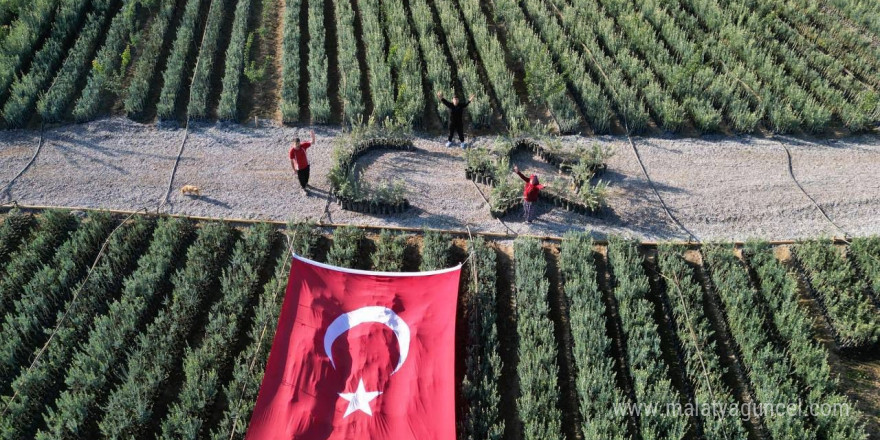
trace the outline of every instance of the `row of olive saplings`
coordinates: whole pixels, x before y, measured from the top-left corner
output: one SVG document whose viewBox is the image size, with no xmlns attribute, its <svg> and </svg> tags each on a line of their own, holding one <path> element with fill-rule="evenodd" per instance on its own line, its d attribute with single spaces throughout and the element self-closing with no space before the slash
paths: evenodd
<svg viewBox="0 0 880 440">
<path fill-rule="evenodd" d="M 769 127 L 775 131 L 784 132 L 799 128 L 811 130 L 819 130 L 826 126 L 834 114 L 847 126 L 853 129 L 864 129 L 864 121 L 869 120 L 873 109 L 857 109 L 856 103 L 842 98 L 839 90 L 829 88 L 826 80 L 810 82 L 810 72 L 796 70 L 798 64 L 794 54 L 772 41 L 763 40 L 760 35 L 768 24 L 764 21 L 777 19 L 772 10 L 766 18 L 757 15 L 749 20 L 737 21 L 734 13 L 748 7 L 738 3 L 723 7 L 713 0 L 682 0 L 682 4 L 694 14 L 701 24 L 729 36 L 727 43 L 733 52 L 719 52 L 727 64 L 734 59 L 729 55 L 734 55 L 744 62 L 766 87 L 759 92 L 766 109 Z"/>
<path fill-rule="evenodd" d="M 30 59 L 29 69 L 19 76 L 15 76 L 11 84 L 0 84 L 4 91 L 9 87 L 9 95 L 2 109 L 4 119 L 10 126 L 21 126 L 29 121 L 39 99 L 42 108 L 47 109 L 47 100 L 55 100 L 55 94 L 43 94 L 51 85 L 63 61 L 70 59 L 68 66 L 75 66 L 76 61 L 84 57 L 89 45 L 94 46 L 96 40 L 100 35 L 112 5 L 109 0 L 103 0 L 95 3 L 87 15 L 91 3 L 84 0 L 61 0 L 53 21 L 47 38 L 39 49 L 34 45 L 21 50 L 13 56 L 19 69 L 25 65 L 21 60 Z M 59 87 L 66 85 L 73 87 L 68 77 L 58 77 Z M 72 58 L 67 57 L 66 43 L 74 39 L 75 43 L 71 52 Z M 49 102 L 49 107 L 55 107 L 54 102 Z"/>
<path fill-rule="evenodd" d="M 776 40 L 785 38 L 767 34 L 769 27 L 779 28 L 785 24 L 772 14 L 764 18 L 765 24 L 750 29 L 724 28 L 741 36 L 751 32 L 760 36 L 761 48 L 757 43 L 737 40 L 736 50 L 707 51 L 717 59 L 710 63 L 700 62 L 701 75 L 671 75 L 686 66 L 671 60 L 654 32 L 660 33 L 682 62 L 702 57 L 703 50 L 694 51 L 694 41 L 712 45 L 715 40 L 699 37 L 704 33 L 695 19 L 679 6 L 671 7 L 681 25 L 688 29 L 688 34 L 670 31 L 678 28 L 666 9 L 649 6 L 637 9 L 627 2 L 604 0 L 601 7 L 597 1 L 578 2 L 580 10 L 592 14 L 599 22 L 606 48 L 617 51 L 616 57 L 628 59 L 623 46 L 627 44 L 648 63 L 664 79 L 671 94 L 680 98 L 697 127 L 705 132 L 717 129 L 722 117 L 718 109 L 723 109 L 730 126 L 740 131 L 752 131 L 766 114 L 770 126 L 779 131 L 787 131 L 798 127 L 821 131 L 827 125 L 832 111 L 836 111 L 849 127 L 859 129 L 876 114 L 876 109 L 860 105 L 862 98 L 851 103 L 843 102 L 843 95 L 823 80 L 811 85 L 813 97 L 793 81 L 808 83 L 807 79 L 817 79 L 811 65 L 822 64 L 824 72 L 833 72 L 832 82 L 847 94 L 864 89 L 866 85 L 843 76 L 842 69 L 836 70 L 827 66 L 840 66 L 840 62 L 818 51 L 807 49 L 803 44 L 795 46 L 801 53 L 801 58 L 795 59 Z M 662 126 L 675 125 L 680 119 L 681 109 L 651 98 L 648 93 L 654 88 L 648 87 L 645 97 L 653 114 L 657 115 Z M 773 109 L 766 104 L 774 94 L 797 101 L 800 117 L 787 109 Z M 770 45 L 784 61 L 784 65 L 762 63 L 754 54 Z M 694 88 L 690 83 L 682 84 L 681 77 L 695 77 L 706 82 L 704 87 Z M 614 20 L 627 38 L 610 38 L 607 34 L 615 31 Z M 783 67 L 802 76 L 789 79 Z M 631 76 L 639 70 L 628 69 L 634 85 L 639 80 Z M 705 102 L 706 90 L 712 98 L 713 103 Z M 757 74 L 766 84 L 759 84 L 755 71 L 761 68 Z M 722 75 L 710 74 L 716 66 Z M 602 13 L 603 6 L 614 18 Z M 563 21 L 574 16 L 563 13 Z M 620 62 L 625 68 L 633 64 Z M 742 61 L 746 62 L 747 70 L 743 70 Z M 722 29 L 718 25 L 708 29 Z"/>
<path fill-rule="evenodd" d="M 880 247 L 876 239 L 859 238 L 849 248 L 848 258 L 844 258 L 833 245 L 816 241 L 807 242 L 794 247 L 798 263 L 803 266 L 811 287 L 819 302 L 824 313 L 828 316 L 837 342 L 844 348 L 864 349 L 874 346 L 880 341 L 880 311 L 876 297 L 872 298 L 870 292 L 869 281 L 873 288 L 880 286 L 880 272 L 877 261 L 877 252 Z M 858 263 L 864 273 L 865 278 L 860 277 L 856 270 L 854 263 Z"/>
<path fill-rule="evenodd" d="M 851 404 L 839 391 L 830 371 L 825 350 L 813 340 L 808 316 L 798 303 L 797 282 L 765 243 L 748 246 L 744 253 L 761 281 L 760 289 L 750 288 L 748 271 L 728 247 L 708 247 L 705 252 L 713 283 L 726 312 L 730 335 L 742 354 L 750 386 L 759 402 L 803 402 L 817 407 Z M 592 260 L 592 244 L 587 237 L 569 233 L 561 248 L 561 273 L 570 309 L 574 364 L 585 438 L 626 438 L 624 416 L 612 410 L 626 399 L 613 387 L 614 377 L 612 363 L 608 358 L 610 342 L 603 334 L 602 304 L 593 266 L 582 262 Z M 681 259 L 684 249 L 665 246 L 659 250 L 659 267 L 666 285 L 662 306 L 671 309 L 679 342 L 679 353 L 696 405 L 733 405 L 737 403 L 721 378 L 724 372 L 712 335 L 711 324 L 703 306 L 704 295 L 692 269 Z M 677 393 L 666 380 L 659 353 L 653 359 L 647 355 L 658 349 L 657 330 L 650 318 L 651 304 L 644 298 L 649 286 L 634 243 L 612 241 L 608 256 L 616 281 L 615 294 L 627 343 L 627 361 L 635 383 L 634 396 L 640 405 L 663 405 L 668 401 L 677 402 Z M 860 413 L 843 411 L 807 418 L 773 414 L 765 416 L 764 423 L 773 438 L 785 438 L 793 432 L 803 437 L 866 439 Z M 638 417 L 641 436 L 648 438 L 681 438 L 686 433 L 687 421 L 681 414 L 642 414 Z M 717 439 L 745 436 L 743 419 L 719 413 L 704 414 L 694 418 L 698 434 L 706 438 Z M 783 345 L 775 345 L 766 332 L 767 325 L 775 327 Z M 753 369 L 751 365 L 769 365 L 773 368 Z M 645 379 L 655 385 L 640 384 Z"/>
<path fill-rule="evenodd" d="M 24 276 L 25 281 L 3 318 L 0 348 L 0 384 L 5 392 L 10 384 L 19 374 L 35 347 L 45 342 L 48 336 L 44 329 L 55 323 L 55 311 L 60 309 L 70 298 L 73 289 L 85 275 L 87 264 L 93 260 L 98 252 L 105 237 L 112 227 L 111 218 L 107 215 L 93 215 L 90 219 L 82 224 L 59 248 L 52 258 L 50 263 L 42 265 L 37 271 Z"/>
<path fill-rule="evenodd" d="M 880 17 L 876 13 L 876 5 L 855 0 L 832 0 L 832 3 L 844 16 L 868 29 L 876 35 L 880 35 Z M 829 14 L 828 19 L 833 20 L 838 17 L 834 14 Z M 846 26 L 847 24 L 840 20 L 839 25 Z"/>
<path fill-rule="evenodd" d="M 204 11 L 204 2 L 200 0 L 187 0 L 186 4 L 163 75 L 163 83 L 157 106 L 157 114 L 160 119 L 174 119 L 178 106 L 183 104 L 183 100 L 189 98 L 186 107 L 187 118 L 206 118 L 209 114 L 208 101 L 212 92 L 211 85 L 214 64 L 221 49 L 219 45 L 221 29 L 228 7 L 227 2 L 222 0 L 211 0 L 207 11 Z M 203 30 L 199 27 L 200 17 L 206 13 L 207 17 Z M 191 81 L 188 75 L 193 58 L 195 59 Z"/>
<path fill-rule="evenodd" d="M 565 79 L 593 132 L 598 133 L 605 133 L 609 131 L 613 117 L 612 102 L 621 104 L 624 97 L 635 97 L 619 75 L 619 65 L 608 58 L 589 36 L 593 33 L 594 26 L 582 26 L 583 20 L 591 18 L 582 14 L 578 17 L 563 15 L 572 7 L 567 3 L 558 6 L 548 2 L 526 2 L 522 5 L 525 9 L 521 10 L 517 3 L 504 0 L 495 2 L 497 15 L 507 15 L 506 21 L 521 23 L 517 26 L 524 29 L 527 23 L 531 23 L 546 43 L 556 60 Z M 602 90 L 603 81 L 609 81 L 610 77 L 597 74 L 603 72 L 619 80 L 615 85 L 619 90 L 609 98 Z M 627 113 L 638 107 L 638 102 L 634 102 L 618 106 L 627 121 L 638 125 L 636 115 Z M 579 24 L 573 26 L 567 21 L 572 19 Z M 578 40 L 585 38 L 586 45 Z"/>
<path fill-rule="evenodd" d="M 372 119 L 382 122 L 389 118 L 400 124 L 408 125 L 420 121 L 425 104 L 421 80 L 421 61 L 402 4 L 371 0 L 359 4 L 370 91 L 373 104 Z M 361 122 L 366 115 L 360 87 L 361 73 L 356 51 L 358 45 L 354 32 L 355 13 L 350 2 L 334 2 L 337 30 L 340 83 L 340 97 L 343 108 L 343 120 L 348 123 Z M 308 3 L 309 49 L 309 109 L 312 123 L 327 123 L 331 117 L 328 94 L 328 66 L 323 25 L 323 2 L 313 1 Z M 297 32 L 299 1 L 286 4 L 285 29 L 282 42 L 284 52 L 282 61 L 283 71 L 281 102 L 282 117 L 285 122 L 293 122 L 301 119 L 297 93 L 298 79 L 298 47 L 300 43 Z M 384 30 L 388 32 L 391 45 L 386 54 Z M 396 91 L 392 81 L 392 69 L 398 81 Z"/>
<path fill-rule="evenodd" d="M 874 26 L 868 24 L 863 27 L 853 26 L 851 21 L 841 20 L 839 12 L 835 13 L 834 7 L 829 6 L 827 10 L 818 10 L 810 8 L 802 9 L 807 3 L 803 0 L 799 0 L 793 4 L 785 4 L 789 11 L 799 10 L 805 10 L 808 14 L 800 16 L 792 14 L 787 17 L 795 28 L 806 37 L 815 42 L 825 51 L 833 54 L 844 62 L 848 69 L 853 69 L 854 74 L 876 86 L 880 85 L 880 78 L 877 74 L 878 64 L 880 64 L 880 48 L 868 43 L 872 30 L 875 35 L 880 35 L 878 14 L 871 14 Z"/>
<path fill-rule="evenodd" d="M 597 282 L 598 277 L 593 264 L 593 245 L 588 235 L 581 233 L 569 233 L 562 243 L 560 261 L 564 292 L 571 320 L 573 372 L 582 422 L 581 427 L 569 428 L 581 432 L 585 438 L 628 438 L 626 416 L 620 409 L 627 399 L 615 385 L 616 381 L 611 352 L 612 341 L 605 335 L 604 304 Z M 520 391 L 517 401 L 517 411 L 522 424 L 522 435 L 527 439 L 561 438 L 563 434 L 562 414 L 558 403 L 562 397 L 558 384 L 557 347 L 549 314 L 549 282 L 546 276 L 547 264 L 542 245 L 538 240 L 525 239 L 514 242 L 516 315 L 519 350 L 519 363 L 517 369 Z M 679 397 L 670 380 L 668 369 L 662 359 L 659 336 L 653 317 L 653 305 L 648 298 L 649 286 L 635 243 L 617 240 L 609 246 L 609 259 L 617 282 L 614 292 L 627 349 L 625 361 L 633 379 L 633 395 L 640 404 L 662 407 L 668 402 L 679 402 Z M 688 421 L 684 414 L 658 414 L 641 414 L 635 427 L 643 438 L 682 438 L 688 430 Z"/>
<path fill-rule="evenodd" d="M 251 228 L 229 253 L 235 234 L 228 225 L 217 223 L 202 225 L 193 245 L 188 248 L 186 266 L 172 276 L 173 268 L 189 241 L 188 224 L 179 220 L 165 220 L 158 226 L 154 242 L 127 283 L 121 296 L 97 322 L 85 347 L 75 358 L 67 380 L 68 387 L 55 402 L 56 409 L 47 411 L 47 428 L 38 434 L 38 438 L 77 438 L 97 422 L 102 435 L 112 438 L 121 438 L 144 433 L 154 417 L 156 399 L 181 357 L 184 377 L 181 387 L 161 425 L 161 437 L 166 438 L 196 438 L 219 394 L 219 375 L 228 368 L 234 354 L 227 349 L 234 343 L 258 286 L 257 282 L 276 240 L 272 228 L 266 225 Z M 219 276 L 220 299 L 212 304 L 208 315 L 205 334 L 196 347 L 183 352 L 182 348 L 208 298 Z M 120 383 L 114 383 L 110 363 L 95 363 L 94 356 L 113 360 L 123 365 Z M 174 286 L 169 298 L 151 323 L 147 323 L 170 281 Z M 115 334 L 127 335 L 136 342 L 130 351 L 110 342 Z M 97 376 L 98 381 L 86 380 Z"/>
<path fill-rule="evenodd" d="M 777 2 L 736 1 L 726 6 L 736 11 L 749 11 L 748 19 L 744 21 L 748 31 L 755 35 L 763 48 L 778 59 L 795 82 L 809 85 L 805 88 L 820 105 L 820 109 L 811 114 L 804 114 L 804 119 L 811 124 L 803 127 L 811 131 L 820 131 L 827 127 L 835 115 L 846 127 L 857 131 L 873 126 L 879 115 L 875 89 L 853 76 L 839 60 L 814 47 L 814 42 L 791 28 L 787 21 L 792 17 L 802 16 L 801 8 L 786 7 Z M 864 60 L 852 65 L 854 70 L 861 70 L 869 64 L 878 65 L 868 60 Z M 874 79 L 878 78 L 875 72 L 870 72 Z"/>
<path fill-rule="evenodd" d="M 3 354 L 0 364 L 0 391 L 8 397 L 3 399 L 6 406 L 10 405 L 10 384 L 17 378 L 34 347 L 43 343 L 48 335 L 42 330 L 54 321 L 54 310 L 67 299 L 72 289 L 85 274 L 85 266 L 97 253 L 104 235 L 108 232 L 111 225 L 108 216 L 96 216 L 82 225 L 69 214 L 50 213 L 40 223 L 37 231 L 33 232 L 31 242 L 24 236 L 25 243 L 8 255 L 9 260 L 4 267 L 3 282 L 0 286 L 3 302 L 3 324 L 0 330 L 4 337 L 1 350 Z M 8 420 L 4 417 L 0 424 L 3 431 L 9 431 Z M 29 230 L 22 229 L 22 233 L 26 236 Z M 47 237 L 49 232 L 55 237 Z M 48 248 L 50 242 L 53 246 Z"/>
<path fill-rule="evenodd" d="M 786 276 L 785 269 L 773 257 L 769 248 L 760 246 L 749 249 L 746 253 L 761 278 L 761 289 L 756 289 L 750 283 L 748 269 L 733 253 L 732 246 L 716 247 L 708 247 L 704 252 L 706 267 L 715 290 L 726 313 L 726 321 L 732 339 L 739 351 L 747 376 L 748 383 L 757 401 L 764 404 L 795 403 L 803 401 L 807 405 L 852 405 L 836 388 L 835 382 L 831 377 L 824 350 L 812 340 L 807 317 L 797 304 L 796 283 Z M 797 417 L 781 412 L 765 412 L 760 419 L 772 437 L 867 439 L 859 413 L 852 409 Z M 775 325 L 781 340 L 775 342 L 766 329 Z"/>
<path fill-rule="evenodd" d="M 44 406 L 54 400 L 75 350 L 88 332 L 94 316 L 103 314 L 149 241 L 153 224 L 149 221 L 140 218 L 119 227 L 109 238 L 99 263 L 86 279 L 86 272 L 114 225 L 109 215 L 99 213 L 91 215 L 58 251 L 50 264 L 46 265 L 24 286 L 22 296 L 16 303 L 15 310 L 7 314 L 2 332 L 8 337 L 3 344 L 3 386 L 12 385 L 8 392 L 4 392 L 4 411 L 0 423 L 0 430 L 5 438 L 27 438 L 33 436 Z M 47 289 L 45 283 L 52 283 L 54 287 Z M 56 316 L 55 310 L 65 311 Z M 33 288 L 41 289 L 35 295 Z"/>
<path fill-rule="evenodd" d="M 441 22 L 439 26 L 434 22 L 429 4 L 423 0 L 412 1 L 408 12 L 403 2 L 397 0 L 371 1 L 359 3 L 369 87 L 373 108 L 370 118 L 381 123 L 389 120 L 399 125 L 420 124 L 425 106 L 421 73 L 424 64 L 430 93 L 450 92 L 454 87 L 448 65 L 455 64 L 464 94 L 475 94 L 475 101 L 469 109 L 476 126 L 487 126 L 491 123 L 492 111 L 488 96 L 479 78 L 473 58 L 467 51 L 468 43 L 467 33 L 462 31 L 459 11 L 449 2 L 436 2 Z M 357 44 L 353 31 L 354 13 L 348 2 L 336 2 L 336 12 L 343 111 L 343 119 L 351 124 L 360 121 L 366 116 L 358 85 L 360 72 L 355 51 Z M 485 23 L 477 21 L 469 24 L 490 76 L 497 89 L 506 117 L 520 118 L 523 113 L 512 86 L 512 78 L 504 61 L 503 52 L 495 36 L 489 33 Z M 453 60 L 447 60 L 438 39 L 443 37 L 450 39 L 449 47 Z M 384 45 L 386 31 L 391 42 L 387 54 Z M 445 113 L 439 103 L 434 106 L 442 119 Z M 392 86 L 392 73 L 397 80 L 396 88 Z M 410 13 L 415 29 L 408 26 Z"/>
<path fill-rule="evenodd" d="M 700 75 L 674 75 L 686 67 L 682 63 L 702 54 L 684 34 L 672 32 L 674 22 L 665 9 L 648 7 L 650 15 L 626 2 L 608 0 L 601 2 L 581 1 L 573 6 L 562 3 L 553 8 L 576 41 L 591 58 L 602 64 L 595 74 L 604 84 L 620 113 L 631 129 L 644 127 L 648 120 L 648 112 L 641 106 L 632 107 L 641 100 L 631 91 L 640 89 L 647 106 L 663 128 L 673 130 L 680 126 L 687 113 L 702 132 L 716 130 L 721 122 L 723 109 L 730 126 L 740 131 L 752 131 L 768 111 L 772 128 L 786 132 L 800 123 L 793 114 L 769 108 L 757 94 L 767 97 L 775 93 L 785 95 L 795 93 L 802 110 L 811 105 L 812 118 L 800 125 L 813 130 L 822 130 L 829 123 L 830 111 L 818 112 L 825 105 L 836 110 L 847 125 L 857 129 L 876 118 L 876 106 L 861 104 L 870 94 L 855 93 L 868 87 L 863 83 L 843 74 L 840 61 L 806 46 L 800 40 L 793 44 L 804 56 L 799 61 L 788 55 L 783 57 L 787 67 L 796 66 L 796 71 L 807 79 L 816 79 L 816 69 L 832 73 L 831 81 L 842 93 L 823 80 L 813 85 L 812 93 L 825 101 L 821 103 L 800 99 L 808 93 L 802 89 L 777 87 L 772 91 L 755 82 L 754 74 L 743 70 L 736 58 L 752 56 L 747 49 L 737 53 L 726 51 L 712 52 L 720 57 L 715 64 L 700 63 Z M 558 26 L 537 2 L 525 2 L 525 7 L 548 41 L 555 43 L 557 54 L 565 52 L 567 48 L 557 42 L 565 40 L 566 32 L 557 31 Z M 683 9 L 675 7 L 679 20 L 686 15 L 683 23 L 696 41 L 714 41 L 695 36 L 703 32 Z M 577 25 L 579 17 L 585 14 L 598 24 L 599 32 L 595 33 L 592 28 Z M 655 33 L 656 28 L 682 62 L 674 61 Z M 838 54 L 848 62 L 847 67 L 857 71 L 865 71 L 864 65 L 854 65 L 852 58 Z M 617 60 L 613 63 L 604 56 L 597 37 L 601 37 L 604 46 Z M 705 82 L 703 87 L 695 87 L 689 80 L 686 85 L 681 79 L 695 77 Z M 769 26 L 779 29 L 785 24 L 769 15 Z M 652 68 L 664 80 L 666 91 L 651 75 Z M 771 46 L 779 55 L 782 49 L 778 42 L 765 42 L 763 46 Z M 844 94 L 860 97 L 850 104 L 842 99 Z M 758 59 L 746 58 L 751 70 Z M 720 75 L 715 75 L 712 66 L 719 64 Z M 646 69 L 639 57 L 644 58 L 651 69 Z M 791 86 L 793 80 L 786 77 L 781 79 Z M 618 29 L 623 30 L 625 38 L 618 38 Z M 759 29 L 754 27 L 742 32 L 749 31 L 758 33 Z M 772 65 L 776 73 L 782 72 L 779 66 Z M 713 102 L 706 101 L 706 90 Z M 639 87 L 630 88 L 626 81 Z M 609 81 L 614 76 L 621 81 Z M 765 25 L 760 31 L 768 32 Z M 772 36 L 762 35 L 765 40 Z M 807 67 L 805 59 L 812 64 Z"/>
<path fill-rule="evenodd" d="M 639 14 L 642 8 L 626 2 L 614 1 L 578 0 L 573 6 L 556 1 L 561 12 L 563 21 L 573 34 L 580 34 L 582 40 L 591 47 L 591 51 L 601 50 L 598 42 L 608 49 L 616 61 L 608 65 L 607 59 L 604 68 L 615 72 L 615 76 L 625 78 L 627 82 L 622 93 L 630 99 L 637 99 L 635 94 L 640 93 L 645 107 L 638 107 L 633 104 L 627 107 L 630 130 L 639 130 L 647 125 L 647 117 L 652 114 L 661 128 L 671 131 L 679 130 L 689 119 L 698 130 L 706 132 L 718 130 L 723 115 L 719 109 L 723 104 L 713 104 L 709 97 L 717 100 L 718 94 L 708 82 L 717 79 L 711 65 L 693 62 L 695 56 L 691 53 L 677 58 L 671 55 L 651 24 L 646 22 Z M 576 17 L 586 13 L 598 25 L 590 29 L 576 29 Z M 730 93 L 726 89 L 723 98 Z M 679 31 L 676 36 L 685 35 Z"/>
<path fill-rule="evenodd" d="M 580 124 L 580 116 L 575 102 L 568 93 L 565 75 L 559 74 L 559 67 L 554 61 L 551 51 L 538 34 L 531 26 L 519 6 L 519 2 L 499 0 L 494 2 L 494 13 L 496 22 L 505 24 L 507 47 L 513 56 L 523 67 L 530 100 L 543 105 L 549 109 L 561 133 L 573 133 Z M 572 60 L 559 60 L 564 63 L 580 61 L 576 58 Z M 578 74 L 576 70 L 571 74 Z"/>
<path fill-rule="evenodd" d="M 0 96 L 4 96 L 12 83 L 19 80 L 17 73 L 22 71 L 33 53 L 37 50 L 36 46 L 53 24 L 56 9 L 59 5 L 59 0 L 39 0 L 28 5 L 27 10 L 20 10 L 20 2 L 4 2 L 0 7 L 0 13 L 8 27 L 4 31 L 2 35 L 3 43 L 0 47 Z M 69 11 L 59 16 L 62 18 L 73 15 L 68 21 L 78 21 L 82 14 L 73 14 Z M 5 20 L 14 20 L 9 23 Z M 62 21 L 59 26 L 66 23 Z M 75 22 L 70 25 L 75 27 Z"/>
<path fill-rule="evenodd" d="M 611 342 L 605 334 L 602 296 L 596 283 L 596 272 L 591 262 L 593 258 L 592 242 L 587 235 L 574 233 L 566 236 L 561 249 L 561 262 L 564 291 L 570 310 L 573 345 L 572 350 L 579 406 L 583 422 L 582 428 L 585 438 L 627 438 L 625 416 L 618 411 L 625 398 L 615 386 L 613 363 L 610 358 Z M 562 438 L 563 422 L 559 402 L 562 397 L 558 383 L 557 346 L 549 313 L 549 282 L 546 275 L 548 268 L 541 241 L 522 239 L 514 242 L 515 296 L 519 362 L 516 366 L 520 392 L 516 404 L 523 437 L 529 439 Z M 678 399 L 661 356 L 659 338 L 652 316 L 652 305 L 647 298 L 648 284 L 634 243 L 614 242 L 611 248 L 611 259 L 618 283 L 615 291 L 628 348 L 627 359 L 629 369 L 639 381 L 634 394 L 640 403 L 661 405 Z M 687 430 L 687 420 L 683 414 L 669 416 L 660 415 L 642 415 L 638 429 L 645 438 L 681 438 Z M 497 418 L 493 430 L 477 431 L 482 434 L 493 433 L 489 438 L 500 438 L 503 425 Z M 484 421 L 483 428 L 490 426 Z"/>
<path fill-rule="evenodd" d="M 75 307 L 69 302 L 59 307 L 69 312 L 53 327 L 47 326 L 45 333 L 56 332 L 39 361 L 28 368 L 20 362 L 21 371 L 3 402 L 7 406 L 0 424 L 5 438 L 32 437 L 42 414 L 46 424 L 36 438 L 82 438 L 98 420 L 103 434 L 113 438 L 143 432 L 152 415 L 152 407 L 171 369 L 175 366 L 202 302 L 226 265 L 220 284 L 220 300 L 212 306 L 206 326 L 211 329 L 197 348 L 183 354 L 184 384 L 162 425 L 162 435 L 168 438 L 195 438 L 219 392 L 218 373 L 227 367 L 233 354 L 229 352 L 258 285 L 257 280 L 276 240 L 271 226 L 258 225 L 236 244 L 227 264 L 227 255 L 235 233 L 229 226 L 218 223 L 203 225 L 188 252 L 186 266 L 172 277 L 173 270 L 190 241 L 192 227 L 186 220 L 164 219 L 156 226 L 148 250 L 142 252 L 151 237 L 152 221 L 140 218 L 120 227 L 108 241 L 104 255 L 81 289 Z M 82 254 L 95 253 L 112 223 L 104 213 L 91 216 L 60 249 L 51 268 L 42 269 L 25 287 L 24 295 L 32 296 L 28 287 L 52 279 L 60 292 L 47 297 L 57 300 L 65 290 L 71 291 L 88 266 Z M 146 326 L 171 281 L 175 287 L 169 300 L 151 325 Z M 122 382 L 113 387 L 113 365 L 124 364 Z M 244 378 L 238 366 L 230 387 L 236 389 Z M 261 304 L 255 321 L 266 321 L 265 305 Z M 135 348 L 130 352 L 124 343 L 136 338 Z M 251 329 L 251 335 L 262 334 L 263 329 Z M 33 241 L 42 238 L 38 231 Z"/>
</svg>

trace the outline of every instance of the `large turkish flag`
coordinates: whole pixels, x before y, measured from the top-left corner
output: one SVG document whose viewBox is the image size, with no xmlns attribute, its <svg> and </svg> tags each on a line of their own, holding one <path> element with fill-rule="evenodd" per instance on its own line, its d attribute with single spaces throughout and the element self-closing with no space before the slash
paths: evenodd
<svg viewBox="0 0 880 440">
<path fill-rule="evenodd" d="M 385 273 L 343 269 L 311 261 L 295 255 L 277 330 L 247 436 L 249 440 L 288 439 L 306 440 L 327 439 L 455 440 L 455 393 L 454 362 L 455 322 L 460 266 L 440 271 L 416 273 Z"/>
</svg>

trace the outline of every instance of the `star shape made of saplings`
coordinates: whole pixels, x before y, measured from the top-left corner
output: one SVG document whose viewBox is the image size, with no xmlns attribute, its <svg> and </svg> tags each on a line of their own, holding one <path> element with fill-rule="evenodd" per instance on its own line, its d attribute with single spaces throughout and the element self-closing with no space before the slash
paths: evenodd
<svg viewBox="0 0 880 440">
<path fill-rule="evenodd" d="M 349 402 L 345 413 L 344 418 L 357 411 L 361 411 L 372 417 L 372 410 L 370 406 L 370 402 L 383 393 L 376 391 L 367 392 L 362 378 L 360 380 L 354 393 L 338 393 L 341 398 L 346 400 Z"/>
</svg>

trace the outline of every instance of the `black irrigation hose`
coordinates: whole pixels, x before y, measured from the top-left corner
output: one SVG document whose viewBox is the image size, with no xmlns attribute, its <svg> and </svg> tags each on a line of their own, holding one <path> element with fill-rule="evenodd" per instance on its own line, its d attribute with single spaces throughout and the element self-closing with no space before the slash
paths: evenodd
<svg viewBox="0 0 880 440">
<path fill-rule="evenodd" d="M 186 142 L 188 138 L 188 133 L 189 117 L 187 115 L 186 125 L 183 138 L 178 151 L 173 167 L 169 176 L 168 185 L 166 191 L 162 200 L 159 204 L 156 209 L 157 214 L 167 202 L 171 192 L 174 179 Z"/>
<path fill-rule="evenodd" d="M 689 241 L 699 242 L 699 239 L 674 216 L 657 189 L 654 183 L 650 177 L 645 167 L 635 144 L 630 135 L 631 132 L 629 128 L 625 112 L 621 111 L 620 114 L 623 120 L 625 130 L 627 139 L 638 161 L 644 175 L 651 187 L 654 193 L 659 200 L 666 214 L 675 224 L 689 235 Z M 600 64 L 596 60 L 592 53 L 586 46 L 582 44 L 585 51 L 596 66 L 609 85 L 608 87 L 612 93 L 619 99 L 619 95 L 613 86 L 611 81 L 605 73 Z M 559 14 L 558 8 L 556 11 Z"/>
<path fill-rule="evenodd" d="M 627 127 L 627 139 L 636 157 L 641 169 L 651 188 L 656 196 L 659 200 L 666 214 L 675 224 L 689 235 L 690 240 L 688 241 L 699 242 L 699 239 L 676 218 L 672 213 L 650 177 L 642 160 L 635 144 L 629 134 L 629 130 Z"/>
<path fill-rule="evenodd" d="M 167 202 L 171 192 L 173 183 L 186 142 L 188 138 L 190 118 L 187 110 L 184 130 L 185 129 L 183 138 L 181 143 L 172 169 L 169 178 L 167 188 L 162 200 L 156 208 L 157 215 Z M 191 98 L 192 88 L 201 59 L 200 54 L 202 46 L 203 47 L 208 26 L 204 25 L 203 31 L 196 54 L 196 63 L 193 69 L 193 74 L 190 80 L 190 87 L 188 88 L 187 103 Z"/>
<path fill-rule="evenodd" d="M 798 180 L 793 172 L 792 157 L 791 153 L 787 145 L 781 141 L 779 137 L 774 135 L 773 139 L 782 146 L 786 153 L 787 159 L 787 167 L 789 175 L 800 190 L 812 203 L 829 223 L 844 234 L 844 241 L 848 241 L 845 239 L 851 235 L 831 219 L 825 211 L 809 193 L 804 188 Z"/>
<path fill-rule="evenodd" d="M 33 155 L 26 165 L 4 186 L 2 190 L 0 190 L 0 195 L 7 197 L 9 196 L 9 190 L 18 178 L 22 175 L 32 166 L 41 150 L 44 143 L 44 123 L 41 123 L 40 130 L 40 137 L 39 141 L 38 146 Z"/>
</svg>

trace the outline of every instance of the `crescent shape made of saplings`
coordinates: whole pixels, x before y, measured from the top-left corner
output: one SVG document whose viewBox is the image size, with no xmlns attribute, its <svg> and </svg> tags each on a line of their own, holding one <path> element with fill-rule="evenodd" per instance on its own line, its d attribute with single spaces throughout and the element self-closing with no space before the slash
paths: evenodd
<svg viewBox="0 0 880 440">
<path fill-rule="evenodd" d="M 394 332 L 398 342 L 400 356 L 397 365 L 391 374 L 397 373 L 407 358 L 410 344 L 410 328 L 392 309 L 380 306 L 367 306 L 341 315 L 334 320 L 327 329 L 324 338 L 324 349 L 334 369 L 335 365 L 331 349 L 334 341 L 345 332 L 358 325 L 368 323 L 379 323 L 385 325 Z"/>
</svg>

